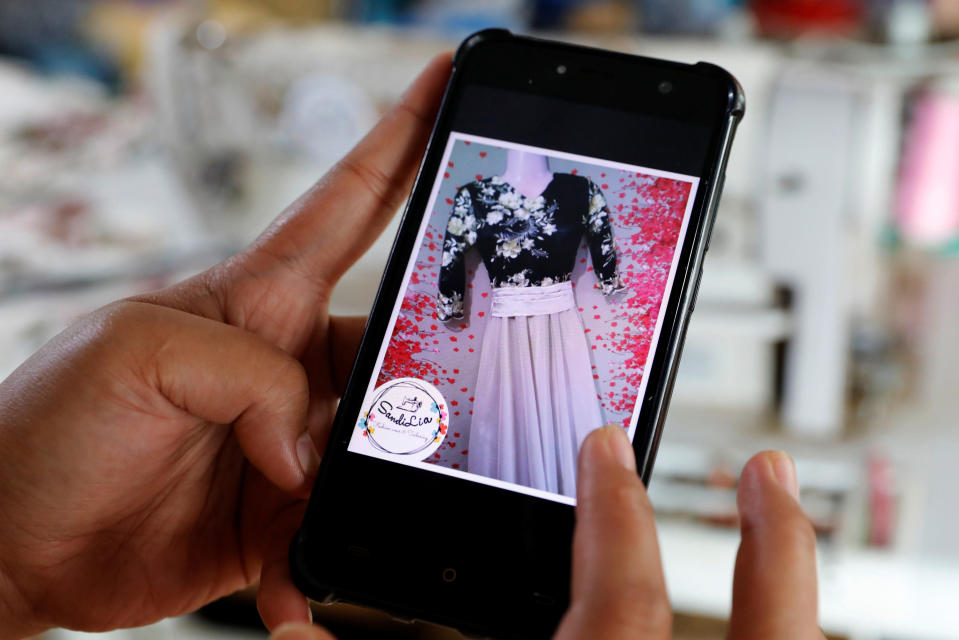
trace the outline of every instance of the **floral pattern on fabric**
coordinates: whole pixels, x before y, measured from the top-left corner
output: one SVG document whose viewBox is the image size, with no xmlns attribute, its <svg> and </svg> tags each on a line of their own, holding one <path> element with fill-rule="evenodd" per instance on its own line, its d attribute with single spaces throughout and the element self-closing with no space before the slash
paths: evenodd
<svg viewBox="0 0 959 640">
<path fill-rule="evenodd" d="M 569 281 L 579 242 L 585 234 L 599 285 L 605 295 L 610 295 L 625 288 L 616 269 L 616 252 L 607 204 L 598 186 L 589 179 L 574 175 L 557 173 L 540 196 L 528 198 L 497 176 L 475 181 L 458 190 L 446 229 L 439 280 L 437 316 L 444 321 L 463 317 L 463 299 L 465 292 L 464 254 L 474 246 L 480 251 L 494 288 L 544 286 Z"/>
<path fill-rule="evenodd" d="M 606 200 L 598 186 L 589 179 L 589 207 L 584 220 L 588 236 L 595 237 L 596 241 L 588 243 L 603 294 L 609 296 L 626 288 L 616 269 L 616 254 L 614 241 L 609 221 L 610 215 Z"/>
</svg>

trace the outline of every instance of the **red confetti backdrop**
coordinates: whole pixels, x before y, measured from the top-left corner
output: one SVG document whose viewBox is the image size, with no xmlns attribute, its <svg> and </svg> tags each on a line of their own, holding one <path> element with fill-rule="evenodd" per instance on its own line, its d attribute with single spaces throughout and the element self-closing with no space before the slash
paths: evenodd
<svg viewBox="0 0 959 640">
<path fill-rule="evenodd" d="M 690 182 L 635 174 L 630 178 L 620 176 L 621 189 L 612 208 L 614 227 L 631 231 L 626 242 L 617 241 L 621 275 L 631 293 L 615 311 L 606 335 L 594 336 L 594 341 L 605 342 L 608 349 L 627 356 L 619 365 L 609 371 L 611 388 L 603 399 L 607 415 L 625 412 L 624 426 L 628 426 L 629 416 L 635 403 L 678 240 L 691 186 Z M 614 392 L 616 382 L 622 382 Z"/>
<path fill-rule="evenodd" d="M 596 392 L 601 401 L 608 421 L 628 426 L 635 404 L 691 188 L 690 182 L 583 163 L 567 162 L 559 170 L 590 177 L 602 190 L 608 202 L 617 247 L 619 271 L 628 290 L 606 300 L 598 290 L 584 243 L 580 248 L 572 278 L 591 353 Z M 444 232 L 457 185 L 482 175 L 475 170 L 482 167 L 495 172 L 499 168 L 487 165 L 487 152 L 497 148 L 458 142 L 445 171 L 439 197 L 428 225 L 376 385 L 399 377 L 413 377 L 429 381 L 439 389 L 450 405 L 451 428 L 444 443 L 429 461 L 453 468 L 466 468 L 469 427 L 477 365 L 489 303 L 489 280 L 476 252 L 470 252 L 467 267 L 467 318 L 444 324 L 436 319 L 435 299 Z M 559 162 L 550 160 L 554 170 Z"/>
</svg>

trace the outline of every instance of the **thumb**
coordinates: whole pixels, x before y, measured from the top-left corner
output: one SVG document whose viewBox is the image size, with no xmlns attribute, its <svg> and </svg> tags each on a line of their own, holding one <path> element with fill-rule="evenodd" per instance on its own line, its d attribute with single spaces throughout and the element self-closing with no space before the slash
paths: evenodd
<svg viewBox="0 0 959 640">
<path fill-rule="evenodd" d="M 794 462 L 785 452 L 767 451 L 756 455 L 747 462 L 741 474 L 738 495 L 742 540 L 736 562 L 729 636 L 731 640 L 761 639 L 766 640 L 823 639 L 817 620 L 816 540 L 813 527 L 798 503 L 798 485 Z"/>
<path fill-rule="evenodd" d="M 270 636 L 270 640 L 336 640 L 330 633 L 319 627 L 304 623 L 288 623 L 277 628 Z"/>
<path fill-rule="evenodd" d="M 611 640 L 640 638 L 650 640 L 669 637 L 672 617 L 659 552 L 652 507 L 637 471 L 634 451 L 622 427 L 609 425 L 591 433 L 584 441 L 579 456 L 576 518 L 573 551 L 573 573 L 571 605 L 553 640 L 572 640 L 582 638 L 601 638 Z"/>
</svg>

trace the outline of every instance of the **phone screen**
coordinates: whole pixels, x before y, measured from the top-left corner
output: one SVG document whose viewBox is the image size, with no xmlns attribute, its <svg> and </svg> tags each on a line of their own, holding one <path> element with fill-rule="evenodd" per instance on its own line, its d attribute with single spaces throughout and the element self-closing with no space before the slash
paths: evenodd
<svg viewBox="0 0 959 640">
<path fill-rule="evenodd" d="M 359 412 L 354 416 L 348 451 L 567 504 L 575 504 L 577 453 L 587 433 L 608 423 L 621 426 L 632 440 L 644 409 L 642 400 L 700 184 L 710 133 L 709 128 L 664 115 L 651 115 L 580 102 L 478 85 L 464 86 L 445 139 L 431 142 L 443 148 L 442 160 L 432 179 L 432 188 L 425 211 L 418 212 L 418 236 Z"/>
</svg>

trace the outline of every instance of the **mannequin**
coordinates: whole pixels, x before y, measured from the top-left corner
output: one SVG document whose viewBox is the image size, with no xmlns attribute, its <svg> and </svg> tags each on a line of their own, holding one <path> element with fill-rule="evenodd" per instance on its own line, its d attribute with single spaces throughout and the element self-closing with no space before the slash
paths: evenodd
<svg viewBox="0 0 959 640">
<path fill-rule="evenodd" d="M 531 199 L 540 196 L 553 179 L 554 175 L 549 169 L 546 156 L 515 149 L 508 149 L 507 154 L 507 162 L 506 169 L 501 178 L 525 197 Z"/>
<path fill-rule="evenodd" d="M 467 278 L 463 254 L 474 249 L 480 252 L 490 279 L 489 307 L 480 350 L 470 423 L 468 472 L 568 496 L 575 495 L 576 458 L 579 447 L 588 432 L 606 423 L 593 378 L 590 350 L 574 294 L 572 275 L 581 241 L 588 245 L 598 286 L 608 295 L 624 288 L 618 273 L 614 238 L 608 207 L 599 187 L 588 178 L 571 173 L 550 173 L 546 155 L 509 149 L 503 174 L 479 179 L 461 187 L 455 197 L 444 240 L 435 317 L 443 322 L 463 320 Z"/>
</svg>

